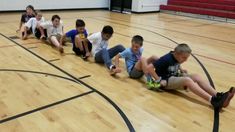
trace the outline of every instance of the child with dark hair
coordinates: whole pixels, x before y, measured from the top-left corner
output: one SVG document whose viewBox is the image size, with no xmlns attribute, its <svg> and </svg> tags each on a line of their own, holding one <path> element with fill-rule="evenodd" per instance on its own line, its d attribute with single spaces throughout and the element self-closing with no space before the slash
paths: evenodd
<svg viewBox="0 0 235 132">
<path fill-rule="evenodd" d="M 86 28 L 85 30 L 85 22 L 83 20 L 79 19 L 77 19 L 76 22 L 76 29 L 73 29 L 69 31 L 61 37 L 60 44 L 61 46 L 65 40 L 66 37 L 70 37 L 73 44 L 73 51 L 74 51 L 76 55 L 82 55 L 83 59 L 87 59 L 90 55 L 90 52 L 92 48 L 91 42 L 90 44 L 89 41 L 86 39 L 88 35 Z"/>
<path fill-rule="evenodd" d="M 53 15 L 51 19 L 51 21 L 48 21 L 40 24 L 40 31 L 42 35 L 41 34 L 41 39 L 46 37 L 44 31 L 44 29 L 46 29 L 49 42 L 50 43 L 57 47 L 59 51 L 61 53 L 65 52 L 64 51 L 64 50 L 61 44 L 60 43 L 61 36 L 63 35 L 63 28 L 62 21 L 61 21 L 59 16 L 57 15 Z"/>
<path fill-rule="evenodd" d="M 32 32 L 35 37 L 39 39 L 41 36 L 40 30 L 39 29 L 40 23 L 44 22 L 45 20 L 43 16 L 42 18 L 42 13 L 39 11 L 35 11 L 35 13 L 36 17 L 34 18 L 35 17 L 28 19 L 30 20 L 26 23 L 25 24 L 23 27 L 24 29 L 22 33 L 22 38 L 23 40 L 27 39 L 28 33 L 29 31 Z"/>
<path fill-rule="evenodd" d="M 22 14 L 20 22 L 19 27 L 16 31 L 16 32 L 23 31 L 22 26 L 27 22 L 28 22 L 29 19 L 33 17 L 35 17 L 35 13 L 34 8 L 32 5 L 28 5 L 26 8 L 26 12 Z"/>
<path fill-rule="evenodd" d="M 108 47 L 108 41 L 112 36 L 113 32 L 114 32 L 112 27 L 110 26 L 104 26 L 102 30 L 102 32 L 93 33 L 92 35 L 88 36 L 88 40 L 92 45 L 92 53 L 95 59 L 95 62 L 98 63 L 104 63 L 109 70 L 110 70 L 110 74 L 113 75 L 117 73 L 121 72 L 121 69 L 116 67 L 116 66 L 112 64 L 112 60 L 110 60 L 120 52 L 124 51 L 125 49 L 122 45 L 118 45 L 113 47 L 114 48 L 107 49 Z"/>
</svg>

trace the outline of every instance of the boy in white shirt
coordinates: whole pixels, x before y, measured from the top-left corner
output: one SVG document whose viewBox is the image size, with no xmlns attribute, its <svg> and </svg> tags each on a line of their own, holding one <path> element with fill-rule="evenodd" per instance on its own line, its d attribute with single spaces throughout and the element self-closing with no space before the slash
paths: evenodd
<svg viewBox="0 0 235 132">
<path fill-rule="evenodd" d="M 106 66 L 110 71 L 111 75 L 113 75 L 117 73 L 121 72 L 121 70 L 120 68 L 116 68 L 116 66 L 112 64 L 112 60 L 110 60 L 120 52 L 124 51 L 125 49 L 122 45 L 118 45 L 113 47 L 114 48 L 107 49 L 108 47 L 108 41 L 111 37 L 113 33 L 113 28 L 110 26 L 104 26 L 102 32 L 93 33 L 92 35 L 88 36 L 88 40 L 92 45 L 92 55 L 94 56 L 96 64 L 97 63 L 104 63 Z"/>
<path fill-rule="evenodd" d="M 41 34 L 39 28 L 40 23 L 44 22 L 45 20 L 43 16 L 42 18 L 42 13 L 40 11 L 36 11 L 35 13 L 36 17 L 30 18 L 27 23 L 26 22 L 23 28 L 24 28 L 24 29 L 22 33 L 22 38 L 23 40 L 27 39 L 29 29 L 30 30 L 32 30 L 32 32 L 36 38 L 37 36 L 38 40 L 41 36 Z"/>
<path fill-rule="evenodd" d="M 60 39 L 63 34 L 63 26 L 61 20 L 60 22 L 60 17 L 57 15 L 53 15 L 51 21 L 48 21 L 40 24 L 40 31 L 42 35 L 40 39 L 45 38 L 44 29 L 46 29 L 49 42 L 55 46 L 57 47 L 61 54 L 62 53 L 64 52 L 64 50 L 61 44 L 60 43 Z"/>
</svg>

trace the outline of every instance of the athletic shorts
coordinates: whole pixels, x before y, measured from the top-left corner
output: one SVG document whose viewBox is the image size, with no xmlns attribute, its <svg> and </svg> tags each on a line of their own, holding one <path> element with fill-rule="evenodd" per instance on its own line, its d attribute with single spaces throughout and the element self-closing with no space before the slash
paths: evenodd
<svg viewBox="0 0 235 132">
<path fill-rule="evenodd" d="M 174 76 L 170 76 L 172 77 L 168 78 L 167 85 L 165 88 L 166 89 L 184 89 L 187 87 L 183 86 L 184 81 L 183 83 L 185 77 L 191 77 L 187 74 L 185 74 L 183 75 L 178 77 Z"/>
<path fill-rule="evenodd" d="M 83 52 L 78 48 L 74 46 L 73 48 L 73 52 L 74 51 L 76 55 L 84 55 L 86 53 L 84 52 Z M 90 53 L 92 49 L 92 45 L 89 41 L 88 44 L 88 49 Z M 85 52 L 85 47 L 83 47 L 84 49 Z"/>
<path fill-rule="evenodd" d="M 129 73 L 130 78 L 137 79 L 141 78 L 144 74 L 142 70 L 141 71 L 137 70 L 134 66 L 136 65 L 134 65 L 132 69 Z"/>
</svg>

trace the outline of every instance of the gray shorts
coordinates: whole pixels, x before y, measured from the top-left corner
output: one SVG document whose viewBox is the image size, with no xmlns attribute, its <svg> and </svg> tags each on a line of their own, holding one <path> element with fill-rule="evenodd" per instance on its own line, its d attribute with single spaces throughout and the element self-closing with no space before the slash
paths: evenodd
<svg viewBox="0 0 235 132">
<path fill-rule="evenodd" d="M 168 80 L 167 87 L 166 85 L 165 89 L 170 89 L 168 90 L 173 89 L 182 89 L 182 90 L 187 88 L 184 86 L 183 85 L 184 81 L 183 83 L 185 77 L 191 77 L 187 74 L 183 74 L 185 75 L 179 77 L 171 76 Z"/>
<path fill-rule="evenodd" d="M 141 78 L 144 74 L 143 71 L 140 71 L 138 70 L 134 67 L 129 73 L 130 78 L 137 79 Z"/>
<path fill-rule="evenodd" d="M 51 38 L 53 36 L 55 36 L 58 41 L 60 42 L 60 40 L 62 36 L 59 34 L 55 35 L 53 35 L 49 36 L 49 40 L 48 38 L 49 43 L 53 44 L 52 43 Z"/>
</svg>

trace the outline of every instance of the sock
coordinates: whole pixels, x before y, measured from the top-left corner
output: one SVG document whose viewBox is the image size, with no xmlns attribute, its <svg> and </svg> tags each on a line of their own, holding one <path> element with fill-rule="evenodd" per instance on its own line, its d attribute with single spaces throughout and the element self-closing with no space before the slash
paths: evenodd
<svg viewBox="0 0 235 132">
<path fill-rule="evenodd" d="M 153 81 L 152 80 L 152 79 L 151 75 L 147 74 L 146 76 L 147 82 Z"/>
</svg>

